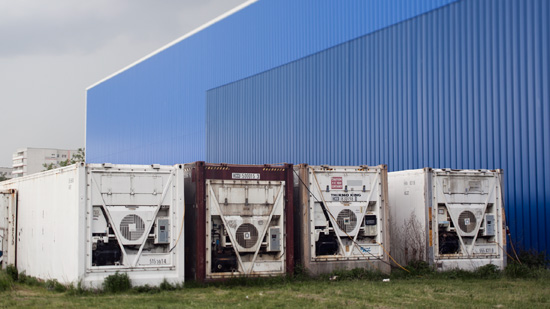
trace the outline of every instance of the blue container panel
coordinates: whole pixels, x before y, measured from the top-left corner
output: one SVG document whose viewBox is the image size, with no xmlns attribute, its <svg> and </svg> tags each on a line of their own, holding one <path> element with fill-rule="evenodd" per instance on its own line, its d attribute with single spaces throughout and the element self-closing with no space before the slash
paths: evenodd
<svg viewBox="0 0 550 309">
<path fill-rule="evenodd" d="M 253 75 L 394 24 L 456 1 L 454 0 L 348 0 L 344 1 L 322 0 L 261 0 L 211 26 L 88 90 L 87 99 L 86 149 L 88 162 L 101 162 L 147 164 L 152 163 L 171 164 L 205 159 L 205 106 L 207 90 Z"/>
<path fill-rule="evenodd" d="M 211 90 L 207 95 L 207 161 L 215 162 L 258 164 L 282 162 L 343 165 L 376 164 L 387 163 L 391 171 L 427 167 L 465 169 L 504 169 L 507 213 L 514 238 L 522 247 L 550 250 L 550 162 L 550 137 L 549 56 L 550 2 L 545 0 L 463 0 L 419 17 L 362 37 L 258 75 Z"/>
</svg>

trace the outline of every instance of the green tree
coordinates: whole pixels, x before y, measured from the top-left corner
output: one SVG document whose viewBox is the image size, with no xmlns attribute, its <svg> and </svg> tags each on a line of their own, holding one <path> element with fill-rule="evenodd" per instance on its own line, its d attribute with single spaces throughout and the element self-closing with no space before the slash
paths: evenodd
<svg viewBox="0 0 550 309">
<path fill-rule="evenodd" d="M 63 161 L 60 161 L 57 165 L 56 163 L 52 163 L 48 164 L 44 163 L 43 166 L 45 170 L 49 170 L 61 167 L 63 167 L 82 162 L 85 162 L 85 148 L 78 148 L 76 153 L 73 154 L 71 158 Z"/>
<path fill-rule="evenodd" d="M 6 176 L 6 172 L 0 172 L 0 182 L 3 181 L 10 179 Z"/>
</svg>

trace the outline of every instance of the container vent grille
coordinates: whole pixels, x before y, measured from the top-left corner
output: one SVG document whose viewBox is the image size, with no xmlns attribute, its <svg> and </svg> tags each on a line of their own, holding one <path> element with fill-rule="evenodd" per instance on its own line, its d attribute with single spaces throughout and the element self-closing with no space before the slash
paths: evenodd
<svg viewBox="0 0 550 309">
<path fill-rule="evenodd" d="M 237 228 L 236 235 L 237 243 L 242 247 L 247 249 L 252 247 L 257 243 L 258 237 L 258 231 L 256 227 L 252 224 L 248 223 L 244 223 Z"/>
<path fill-rule="evenodd" d="M 137 240 L 141 238 L 145 231 L 145 224 L 143 220 L 138 216 L 134 214 L 131 214 L 124 217 L 121 222 L 120 227 L 120 231 L 123 237 L 128 240 L 133 241 Z"/>
<path fill-rule="evenodd" d="M 464 232 L 466 233 L 470 233 L 474 231 L 477 225 L 476 218 L 474 214 L 470 211 L 467 210 L 460 213 L 458 221 L 459 228 Z"/>
<path fill-rule="evenodd" d="M 348 209 L 341 210 L 337 217 L 337 223 L 339 228 L 343 231 L 347 233 L 348 233 L 352 232 L 355 228 L 357 224 L 357 218 L 355 214 L 355 213 Z"/>
</svg>

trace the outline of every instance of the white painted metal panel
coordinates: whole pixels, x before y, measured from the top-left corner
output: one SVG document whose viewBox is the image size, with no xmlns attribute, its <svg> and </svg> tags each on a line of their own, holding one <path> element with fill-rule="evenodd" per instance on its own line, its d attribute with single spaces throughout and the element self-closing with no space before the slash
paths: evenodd
<svg viewBox="0 0 550 309">
<path fill-rule="evenodd" d="M 426 180 L 426 172 L 422 169 L 411 170 L 388 173 L 388 196 L 390 211 L 390 217 L 392 241 L 391 250 L 390 254 L 401 264 L 406 265 L 409 261 L 416 260 L 427 260 L 427 249 L 428 232 L 426 228 L 427 208 L 426 204 L 428 191 Z"/>
<path fill-rule="evenodd" d="M 97 287 L 101 285 L 105 276 L 113 274 L 118 271 L 127 272 L 134 285 L 159 285 L 164 279 L 172 283 L 181 283 L 184 279 L 184 252 L 183 221 L 184 213 L 183 174 L 180 166 L 160 166 L 114 165 L 106 167 L 102 165 L 90 164 L 87 169 L 88 194 L 90 198 L 86 205 L 89 210 L 93 208 L 101 211 L 110 227 L 108 234 L 93 234 L 93 211 L 88 212 L 87 220 L 86 265 L 86 274 L 84 281 L 87 286 Z M 163 218 L 168 224 L 164 226 L 168 230 L 169 240 L 161 243 L 154 240 L 158 237 L 156 225 L 158 218 Z M 108 246 L 103 252 L 97 251 L 99 245 Z M 120 255 L 116 257 L 111 253 L 118 251 Z"/>
<path fill-rule="evenodd" d="M 389 196 L 392 218 L 392 229 L 393 244 L 391 253 L 399 262 L 405 264 L 414 259 L 424 260 L 442 270 L 457 268 L 472 270 L 482 265 L 493 264 L 503 269 L 506 265 L 503 202 L 501 182 L 501 171 L 433 169 L 426 168 L 421 170 L 413 170 L 389 173 Z M 413 188 L 411 182 L 416 184 L 420 182 L 421 186 Z"/>
<path fill-rule="evenodd" d="M 221 253 L 222 258 L 213 258 L 211 253 L 206 255 L 206 276 L 210 279 L 229 277 L 237 275 L 253 275 L 264 276 L 284 274 L 286 255 L 284 237 L 285 224 L 284 220 L 285 208 L 284 194 L 285 190 L 285 181 L 244 180 L 219 180 L 209 179 L 206 183 L 207 195 L 206 222 L 208 227 L 205 240 L 207 252 L 216 252 Z M 234 175 L 234 178 L 244 178 L 242 174 Z M 246 178 L 253 178 L 255 174 L 248 174 Z"/>
<path fill-rule="evenodd" d="M 64 283 L 78 282 L 80 275 L 79 267 L 82 253 L 79 248 L 84 230 L 80 227 L 83 221 L 85 209 L 79 206 L 80 197 L 84 198 L 85 185 L 79 176 L 83 174 L 85 167 L 78 165 L 54 170 L 8 181 L 3 183 L 3 189 L 16 190 L 18 196 L 17 200 L 16 251 L 14 264 L 20 272 L 24 271 L 27 275 L 43 279 L 54 279 Z"/>
<path fill-rule="evenodd" d="M 92 165 L 81 164 L 10 180 L 1 184 L 0 190 L 16 190 L 18 196 L 16 205 L 10 205 L 18 224 L 13 220 L 9 221 L 8 236 L 14 236 L 18 252 L 11 263 L 16 264 L 19 271 L 25 271 L 27 275 L 46 280 L 55 279 L 62 283 L 73 284 L 80 282 L 89 287 L 100 287 L 105 277 L 116 272 L 127 272 L 134 285 L 158 285 L 165 279 L 173 283 L 182 282 L 184 278 L 184 256 L 183 225 L 184 208 L 183 189 L 183 176 L 180 166 Z M 125 215 L 144 217 L 140 238 L 118 232 L 125 223 L 126 230 L 134 233 L 139 229 L 134 223 L 112 221 L 119 213 Z M 169 223 L 165 227 L 170 229 L 169 243 L 155 244 L 155 217 L 162 215 Z M 98 244 L 111 244 L 104 250 L 98 249 Z M 131 243 L 123 241 L 123 237 L 133 238 Z M 145 211 L 148 216 L 142 216 Z"/>
<path fill-rule="evenodd" d="M 388 255 L 384 251 L 384 247 L 389 248 L 389 231 L 388 224 L 389 212 L 386 199 L 386 169 L 384 165 L 371 167 L 363 166 L 315 166 L 301 165 L 296 167 L 295 186 L 300 193 L 295 204 L 299 214 L 297 219 L 298 225 L 297 232 L 300 236 L 301 247 L 298 251 L 303 264 L 313 275 L 332 271 L 338 269 L 349 269 L 359 267 L 366 267 L 380 270 L 386 272 L 390 271 Z"/>
</svg>

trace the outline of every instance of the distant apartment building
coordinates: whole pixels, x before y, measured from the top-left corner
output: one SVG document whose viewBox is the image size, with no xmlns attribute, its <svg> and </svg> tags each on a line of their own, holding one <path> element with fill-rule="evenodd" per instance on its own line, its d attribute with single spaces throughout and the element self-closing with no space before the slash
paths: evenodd
<svg viewBox="0 0 550 309">
<path fill-rule="evenodd" d="M 45 170 L 44 164 L 49 165 L 52 163 L 57 165 L 61 162 L 71 158 L 78 150 L 49 149 L 43 148 L 22 148 L 17 150 L 13 155 L 13 168 L 12 173 L 13 177 L 19 177 L 43 171 Z"/>
<path fill-rule="evenodd" d="M 13 169 L 9 167 L 0 167 L 0 179 L 4 179 L 5 178 L 10 179 L 14 176 L 12 176 L 12 171 Z"/>
</svg>

